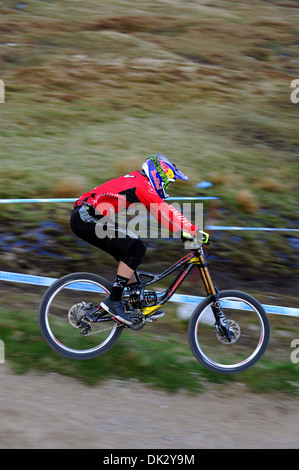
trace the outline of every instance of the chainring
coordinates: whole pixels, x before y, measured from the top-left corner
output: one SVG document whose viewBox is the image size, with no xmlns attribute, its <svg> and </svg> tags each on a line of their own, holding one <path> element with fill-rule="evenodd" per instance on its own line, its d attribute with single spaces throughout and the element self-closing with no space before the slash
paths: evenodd
<svg viewBox="0 0 299 470">
<path fill-rule="evenodd" d="M 129 314 L 129 318 L 133 321 L 133 323 L 130 327 L 130 329 L 137 330 L 139 330 L 143 328 L 146 320 L 144 315 L 140 312 L 136 311 L 133 311 L 133 312 Z"/>
</svg>

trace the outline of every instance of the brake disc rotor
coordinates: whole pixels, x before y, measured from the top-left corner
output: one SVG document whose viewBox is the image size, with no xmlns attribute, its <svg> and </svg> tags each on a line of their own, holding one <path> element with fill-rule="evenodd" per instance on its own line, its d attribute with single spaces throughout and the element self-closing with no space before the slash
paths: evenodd
<svg viewBox="0 0 299 470">
<path fill-rule="evenodd" d="M 216 331 L 216 336 L 218 340 L 222 343 L 230 345 L 230 344 L 234 344 L 239 338 L 241 334 L 241 330 L 239 325 L 236 321 L 229 319 L 227 319 L 227 324 L 230 330 L 233 334 L 230 341 L 218 331 Z"/>
<path fill-rule="evenodd" d="M 78 328 L 80 327 L 80 321 L 82 318 L 85 312 L 84 311 L 82 308 L 83 305 L 82 302 L 80 303 L 74 304 L 70 309 L 68 313 L 68 318 L 69 322 L 73 327 Z"/>
</svg>

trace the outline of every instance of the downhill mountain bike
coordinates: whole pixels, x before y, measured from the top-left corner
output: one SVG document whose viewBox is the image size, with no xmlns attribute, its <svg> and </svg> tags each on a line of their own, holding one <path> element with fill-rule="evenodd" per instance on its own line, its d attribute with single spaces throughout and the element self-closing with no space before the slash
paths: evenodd
<svg viewBox="0 0 299 470">
<path fill-rule="evenodd" d="M 105 353 L 114 346 L 125 328 L 140 330 L 146 325 L 154 322 L 162 314 L 161 309 L 170 299 L 192 269 L 196 266 L 199 270 L 207 296 L 195 307 L 189 321 L 188 330 L 189 345 L 194 356 L 202 365 L 218 373 L 231 374 L 241 372 L 254 365 L 262 356 L 266 350 L 270 335 L 270 324 L 264 308 L 254 297 L 238 290 L 226 290 L 220 291 L 213 285 L 207 265 L 205 254 L 201 246 L 194 246 L 189 253 L 160 274 L 137 270 L 135 274 L 139 284 L 133 291 L 129 287 L 125 289 L 123 296 L 126 310 L 133 320 L 133 324 L 129 326 L 122 324 L 100 306 L 102 299 L 108 295 L 112 288 L 112 284 L 99 275 L 81 272 L 67 275 L 55 281 L 47 290 L 41 302 L 39 310 L 39 323 L 41 332 L 45 340 L 57 353 L 72 359 L 92 359 Z M 166 290 L 162 291 L 149 290 L 149 286 L 168 276 L 175 271 L 179 271 Z"/>
</svg>

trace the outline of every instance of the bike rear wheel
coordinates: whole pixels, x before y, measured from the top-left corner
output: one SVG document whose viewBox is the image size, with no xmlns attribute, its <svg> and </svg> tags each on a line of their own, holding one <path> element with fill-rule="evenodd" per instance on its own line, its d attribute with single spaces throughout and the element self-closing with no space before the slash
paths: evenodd
<svg viewBox="0 0 299 470">
<path fill-rule="evenodd" d="M 79 360 L 90 359 L 102 355 L 112 348 L 122 333 L 123 327 L 113 320 L 111 315 L 96 307 L 111 291 L 112 285 L 102 277 L 89 273 L 74 273 L 63 277 L 53 283 L 45 293 L 39 308 L 39 322 L 40 330 L 46 342 L 58 353 L 66 357 Z M 96 314 L 88 320 L 85 316 L 87 310 L 93 306 Z"/>
<path fill-rule="evenodd" d="M 219 292 L 219 300 L 227 321 L 229 328 L 234 332 L 230 343 L 226 338 L 216 331 L 214 315 L 211 308 L 214 301 L 214 296 L 209 296 L 198 305 L 191 316 L 188 329 L 188 335 L 190 347 L 196 359 L 207 368 L 215 372 L 226 374 L 232 374 L 241 372 L 253 366 L 262 356 L 266 350 L 270 336 L 270 324 L 266 312 L 260 303 L 253 297 L 243 292 L 231 290 L 227 290 Z"/>
</svg>

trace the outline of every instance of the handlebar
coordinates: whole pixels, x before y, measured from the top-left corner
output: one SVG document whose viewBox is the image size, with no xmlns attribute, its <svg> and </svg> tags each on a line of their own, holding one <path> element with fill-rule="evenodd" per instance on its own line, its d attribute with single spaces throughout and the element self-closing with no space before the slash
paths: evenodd
<svg viewBox="0 0 299 470">
<path fill-rule="evenodd" d="M 188 233 L 184 232 L 182 232 L 181 238 L 184 243 L 186 241 L 191 242 L 193 248 L 199 247 L 203 245 L 211 246 L 211 242 L 210 235 L 206 232 L 202 231 L 198 231 L 198 233 L 194 236 Z"/>
</svg>

